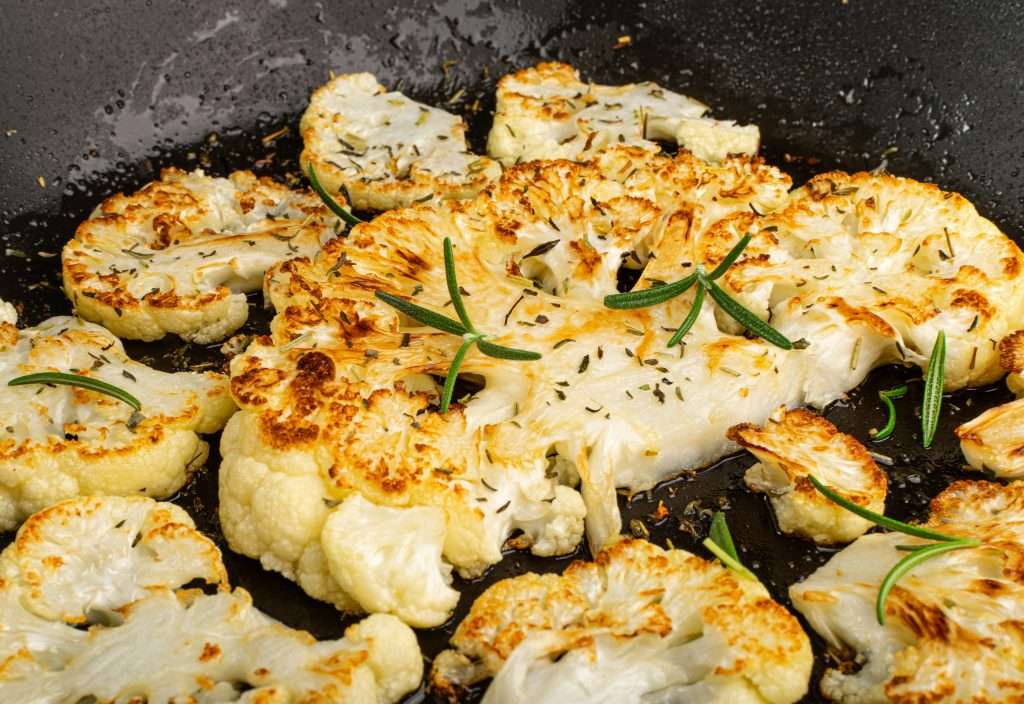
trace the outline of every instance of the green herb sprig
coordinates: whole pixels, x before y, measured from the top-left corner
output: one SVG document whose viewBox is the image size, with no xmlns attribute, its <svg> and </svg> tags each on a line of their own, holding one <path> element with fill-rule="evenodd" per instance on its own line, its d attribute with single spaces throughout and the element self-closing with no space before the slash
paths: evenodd
<svg viewBox="0 0 1024 704">
<path fill-rule="evenodd" d="M 893 399 L 901 398 L 907 394 L 908 388 L 905 384 L 897 387 L 879 392 L 879 398 L 885 406 L 887 411 L 887 422 L 883 428 L 873 435 L 873 439 L 877 441 L 881 441 L 890 437 L 895 430 L 896 422 L 896 411 Z"/>
<path fill-rule="evenodd" d="M 453 319 L 420 306 L 387 292 L 378 291 L 374 294 L 380 300 L 416 321 L 444 332 L 462 337 L 463 341 L 450 364 L 441 395 L 440 412 L 445 414 L 449 408 L 458 372 L 469 351 L 475 344 L 481 353 L 494 358 L 518 361 L 535 361 L 543 356 L 537 352 L 502 346 L 489 341 L 494 336 L 480 332 L 473 324 L 466 309 L 456 275 L 453 248 L 450 238 L 446 237 L 443 242 L 443 248 L 446 283 L 453 307 L 459 319 Z"/>
<path fill-rule="evenodd" d="M 328 208 L 345 223 L 351 226 L 364 222 L 361 218 L 357 217 L 348 210 L 342 207 L 325 189 L 320 182 L 312 164 L 309 164 L 306 174 L 314 191 Z"/>
<path fill-rule="evenodd" d="M 702 544 L 724 564 L 742 577 L 756 581 L 756 576 L 740 562 L 723 512 L 717 511 L 713 516 L 709 532 L 709 537 L 704 540 Z"/>
<path fill-rule="evenodd" d="M 7 381 L 7 386 L 18 386 L 36 384 L 64 385 L 77 387 L 111 396 L 127 404 L 136 412 L 141 410 L 141 403 L 135 396 L 121 388 L 95 378 L 72 373 L 58 372 L 41 372 L 20 376 Z"/>
<path fill-rule="evenodd" d="M 745 234 L 713 271 L 707 274 L 699 264 L 693 273 L 675 282 L 642 290 L 609 295 L 604 298 L 604 306 L 613 309 L 634 309 L 661 304 L 684 293 L 696 284 L 698 288 L 692 307 L 682 323 L 669 340 L 668 347 L 675 347 L 689 331 L 698 317 L 707 292 L 718 306 L 747 330 L 774 345 L 786 350 L 806 347 L 806 341 L 802 340 L 795 343 L 726 293 L 716 282 L 738 259 L 751 240 L 751 234 Z"/>
<path fill-rule="evenodd" d="M 812 475 L 808 475 L 808 479 L 817 490 L 833 502 L 861 517 L 884 528 L 936 542 L 918 546 L 896 546 L 899 550 L 910 553 L 896 563 L 886 575 L 880 585 L 876 601 L 876 617 L 880 625 L 885 625 L 885 603 L 890 592 L 898 581 L 917 566 L 934 557 L 955 550 L 979 547 L 982 543 L 977 539 L 955 536 L 912 525 L 878 514 L 847 499 L 826 486 Z"/>
<path fill-rule="evenodd" d="M 931 446 L 936 432 L 941 408 L 944 386 L 944 373 L 946 346 L 945 332 L 940 330 L 931 353 L 928 367 L 925 377 L 924 395 L 921 415 L 923 447 L 927 449 Z"/>
</svg>

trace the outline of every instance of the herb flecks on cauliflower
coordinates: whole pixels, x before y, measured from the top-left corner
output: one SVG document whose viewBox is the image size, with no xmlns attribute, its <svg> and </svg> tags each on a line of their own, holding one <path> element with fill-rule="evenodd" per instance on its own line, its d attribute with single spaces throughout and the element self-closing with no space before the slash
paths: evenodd
<svg viewBox="0 0 1024 704">
<path fill-rule="evenodd" d="M 139 699 L 154 702 L 191 700 L 198 690 L 203 701 L 287 702 L 329 704 L 392 704 L 420 685 L 423 660 L 413 632 L 393 616 L 375 615 L 349 628 L 341 640 L 318 642 L 307 633 L 289 629 L 256 610 L 244 589 L 230 590 L 219 549 L 195 529 L 190 517 L 179 507 L 142 497 L 88 497 L 64 501 L 31 516 L 22 527 L 14 543 L 0 555 L 0 701 L 54 704 L 87 700 L 104 704 Z M 210 593 L 185 586 L 205 583 Z"/>
<path fill-rule="evenodd" d="M 466 687 L 493 677 L 483 701 L 492 704 L 526 702 L 631 703 L 673 701 L 789 703 L 799 700 L 807 691 L 812 663 L 811 644 L 796 619 L 769 596 L 762 584 L 682 550 L 665 550 L 645 541 L 624 539 L 604 549 L 592 562 L 574 562 L 563 575 L 530 573 L 498 582 L 480 595 L 450 641 L 455 649 L 443 652 L 435 660 L 430 680 L 434 692 L 455 699 Z"/>
</svg>

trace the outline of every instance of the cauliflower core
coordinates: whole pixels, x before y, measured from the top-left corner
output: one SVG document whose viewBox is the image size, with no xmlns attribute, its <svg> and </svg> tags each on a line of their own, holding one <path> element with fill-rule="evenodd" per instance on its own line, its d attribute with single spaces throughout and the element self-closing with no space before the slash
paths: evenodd
<svg viewBox="0 0 1024 704">
<path fill-rule="evenodd" d="M 1024 382 L 1021 375 L 1024 370 L 1024 330 L 1018 330 L 1003 338 L 999 343 L 1000 363 L 1008 374 L 1006 382 L 1011 391 L 1018 396 L 1017 400 L 989 409 L 974 419 L 958 427 L 955 432 L 960 440 L 962 451 L 970 466 L 999 478 L 1018 479 L 1024 476 L 1024 397 Z"/>
<path fill-rule="evenodd" d="M 729 429 L 728 437 L 755 455 L 759 462 L 747 470 L 744 478 L 748 488 L 768 494 L 780 531 L 803 536 L 823 544 L 849 542 L 866 532 L 873 524 L 842 508 L 819 493 L 806 477 L 812 475 L 854 502 L 877 513 L 884 513 L 888 480 L 861 443 L 851 436 L 839 432 L 835 426 L 820 416 L 804 409 L 788 410 L 781 408 L 761 427 L 751 424 L 742 424 Z"/>
<path fill-rule="evenodd" d="M 465 135 L 466 125 L 460 117 L 416 102 L 398 92 L 390 92 L 369 73 L 339 75 L 315 91 L 301 121 L 304 148 L 300 158 L 303 171 L 313 166 L 321 183 L 332 193 L 347 193 L 356 209 L 387 210 L 434 197 L 440 199 L 472 197 L 500 174 L 500 166 L 490 159 L 469 153 Z"/>
<path fill-rule="evenodd" d="M 104 201 L 65 246 L 62 254 L 64 287 L 79 316 L 102 324 L 121 338 L 155 340 L 171 333 L 198 344 L 222 340 L 244 324 L 249 314 L 245 293 L 259 289 L 268 266 L 294 256 L 314 254 L 322 243 L 334 235 L 337 221 L 312 193 L 297 192 L 243 170 L 225 178 L 208 177 L 200 170 L 188 173 L 172 168 L 163 170 L 160 178 L 131 196 L 118 195 Z"/>
<path fill-rule="evenodd" d="M 991 377 L 988 356 L 979 350 L 972 370 L 962 356 L 971 339 L 963 307 L 1009 295 L 1021 285 L 1008 267 L 1022 259 L 1014 245 L 980 217 L 967 222 L 975 239 L 950 232 L 963 268 L 942 259 L 942 271 L 920 278 L 924 293 L 905 287 L 903 296 L 932 296 L 914 325 L 880 299 L 846 303 L 839 290 L 808 301 L 790 275 L 806 268 L 843 271 L 843 284 L 854 295 L 871 290 L 876 264 L 855 266 L 877 233 L 833 232 L 813 221 L 783 233 L 773 212 L 790 213 L 817 203 L 804 189 L 787 200 L 788 178 L 753 158 L 731 158 L 715 166 L 686 153 L 671 158 L 636 148 L 612 148 L 585 163 L 550 161 L 514 166 L 476 199 L 418 205 L 384 214 L 326 245 L 313 260 L 293 259 L 268 272 L 267 294 L 278 312 L 270 331 L 231 361 L 232 392 L 242 409 L 224 433 L 220 482 L 222 524 L 231 547 L 298 581 L 312 595 L 351 609 L 360 601 L 332 574 L 324 529 L 329 515 L 352 494 L 392 508 L 432 506 L 445 514 L 442 558 L 468 576 L 498 561 L 505 542 L 545 555 L 568 553 L 579 542 L 585 505 L 587 536 L 594 554 L 621 529 L 616 487 L 641 492 L 685 469 L 704 467 L 737 448 L 725 433 L 739 423 L 764 423 L 779 406 L 826 405 L 860 383 L 872 367 L 895 360 L 926 361 L 935 330 L 946 329 L 951 340 L 946 377 L 951 388 Z M 789 351 L 734 333 L 731 322 L 707 302 L 682 346 L 669 349 L 666 342 L 692 306 L 693 290 L 660 306 L 611 311 L 602 304 L 624 266 L 642 270 L 640 287 L 678 280 L 698 266 L 710 271 L 747 231 L 757 235 L 735 267 L 737 275 L 766 277 L 748 288 L 738 277 L 725 283 L 794 340 L 808 340 Z M 445 374 L 462 339 L 413 323 L 373 295 L 381 290 L 451 315 L 440 247 L 443 236 L 452 237 L 458 277 L 470 318 L 498 344 L 542 352 L 536 363 L 495 359 L 472 351 L 460 371 L 470 388 L 445 416 L 437 413 L 438 377 Z M 1014 308 L 989 306 L 978 327 L 987 331 L 1006 326 Z M 888 187 L 890 177 L 851 176 L 867 190 Z M 817 257 L 791 250 L 802 237 L 812 241 Z M 943 298 L 949 277 L 972 278 Z M 902 241 L 898 218 L 886 241 Z M 934 190 L 937 204 L 956 202 Z M 925 240 L 921 227 L 904 236 Z"/>
<path fill-rule="evenodd" d="M 701 159 L 718 162 L 731 154 L 756 154 L 760 141 L 759 128 L 704 117 L 709 108 L 696 100 L 664 89 L 651 82 L 618 86 L 608 86 L 581 82 L 577 69 L 563 63 L 543 63 L 505 76 L 498 82 L 496 111 L 488 142 L 488 153 L 507 166 L 529 160 L 559 158 L 577 160 L 591 158 L 604 147 L 620 145 L 636 146 L 659 152 L 659 141 L 675 142 Z"/>
<path fill-rule="evenodd" d="M 874 614 L 876 596 L 884 575 L 906 554 L 897 547 L 925 545 L 929 542 L 900 533 L 874 533 L 862 536 L 801 583 L 789 588 L 793 604 L 839 656 L 852 662 L 846 667 L 826 671 L 821 684 L 822 693 L 833 701 L 854 704 L 940 702 L 951 704 L 1019 701 L 1024 673 L 1024 580 L 1020 568 L 1024 554 L 1024 485 L 961 481 L 953 483 L 933 501 L 927 527 L 947 534 L 980 539 L 982 547 L 948 552 L 921 563 L 899 580 L 886 601 L 886 626 L 879 625 Z"/>
<path fill-rule="evenodd" d="M 349 628 L 342 640 L 317 642 L 309 634 L 287 628 L 255 609 L 244 589 L 230 590 L 220 552 L 210 540 L 196 531 L 190 518 L 181 508 L 142 497 L 85 497 L 61 502 L 34 515 L 22 526 L 14 543 L 0 555 L 0 701 L 45 704 L 86 701 L 108 704 L 131 701 L 272 702 L 303 704 L 391 704 L 418 686 L 422 676 L 421 654 L 412 631 L 393 616 L 375 615 Z M 205 582 L 211 594 L 182 586 Z"/>
<path fill-rule="evenodd" d="M 0 323 L 0 531 L 12 530 L 31 513 L 63 499 L 86 494 L 143 494 L 160 497 L 172 495 L 184 484 L 190 472 L 205 463 L 208 448 L 198 435 L 218 431 L 235 409 L 225 376 L 212 373 L 163 373 L 128 359 L 119 340 L 101 327 L 70 317 L 56 317 L 21 332 L 8 323 Z M 135 414 L 130 406 L 112 397 L 76 387 L 47 385 L 7 386 L 7 381 L 19 376 L 45 371 L 75 372 L 107 382 L 132 393 L 141 403 L 141 415 Z"/>
<path fill-rule="evenodd" d="M 623 539 L 602 551 L 593 562 L 574 562 L 563 575 L 529 573 L 496 583 L 479 596 L 451 640 L 455 650 L 444 651 L 434 661 L 430 685 L 439 694 L 454 698 L 465 688 L 481 680 L 493 678 L 483 699 L 484 703 L 634 703 L 692 701 L 727 704 L 742 702 L 796 702 L 806 693 L 813 661 L 809 641 L 796 619 L 770 597 L 762 585 L 682 550 L 665 550 L 645 541 Z"/>
</svg>

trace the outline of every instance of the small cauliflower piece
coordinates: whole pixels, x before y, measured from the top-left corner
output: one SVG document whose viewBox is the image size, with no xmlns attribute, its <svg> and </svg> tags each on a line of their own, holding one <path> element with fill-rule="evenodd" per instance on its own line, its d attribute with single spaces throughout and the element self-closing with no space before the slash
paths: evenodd
<svg viewBox="0 0 1024 704">
<path fill-rule="evenodd" d="M 321 532 L 321 541 L 331 575 L 343 590 L 354 598 L 363 610 L 374 613 L 393 613 L 413 627 L 431 627 L 443 623 L 459 601 L 459 593 L 451 588 L 451 565 L 443 562 L 441 555 L 446 532 L 444 512 L 439 508 L 425 506 L 405 508 L 377 506 L 358 495 L 353 495 L 344 501 L 327 519 Z"/>
<path fill-rule="evenodd" d="M 495 583 L 478 598 L 452 638 L 454 648 L 437 656 L 429 679 L 434 692 L 453 699 L 476 682 L 493 677 L 483 699 L 484 703 L 634 703 L 689 701 L 714 702 L 797 702 L 807 691 L 812 663 L 811 644 L 796 619 L 774 600 L 759 582 L 737 576 L 734 572 L 682 550 L 665 550 L 645 541 L 622 539 L 603 550 L 593 562 L 574 562 L 562 575 L 529 573 Z"/>
<path fill-rule="evenodd" d="M 817 414 L 803 409 L 788 410 L 781 407 L 763 427 L 751 424 L 736 425 L 728 431 L 728 437 L 752 453 L 760 461 L 748 469 L 744 477 L 748 488 L 768 494 L 780 531 L 806 537 L 820 544 L 848 543 L 865 532 L 874 524 L 842 508 L 819 493 L 806 477 L 812 475 L 853 502 L 877 513 L 884 513 L 888 480 L 863 445 L 852 436 L 842 433 L 829 421 Z"/>
<path fill-rule="evenodd" d="M 200 170 L 188 173 L 170 167 L 156 180 L 132 195 L 116 195 L 103 202 L 64 247 L 62 255 L 64 289 L 80 317 L 102 324 L 121 338 L 151 341 L 170 333 L 201 344 L 223 340 L 244 324 L 249 315 L 245 292 L 260 290 L 266 268 L 289 257 L 313 255 L 334 233 L 338 222 L 312 193 L 295 191 L 244 170 L 223 178 L 209 177 Z"/>
<path fill-rule="evenodd" d="M 198 694 L 200 701 L 299 702 L 391 704 L 418 686 L 422 677 L 422 657 L 413 631 L 391 615 L 375 615 L 349 628 L 341 640 L 316 642 L 308 633 L 291 630 L 256 610 L 244 589 L 230 591 L 218 548 L 196 530 L 189 516 L 176 506 L 141 497 L 88 497 L 65 501 L 30 517 L 0 559 L 0 701 L 54 704 L 87 700 L 105 704 L 139 699 L 151 702 L 187 701 Z M 181 587 L 198 580 L 219 589 L 213 595 Z M 74 625 L 88 623 L 88 632 Z"/>
<path fill-rule="evenodd" d="M 897 582 L 886 602 L 886 625 L 879 625 L 874 614 L 877 592 L 886 573 L 907 554 L 898 547 L 927 545 L 927 541 L 900 533 L 870 533 L 859 538 L 804 581 L 789 588 L 793 603 L 846 666 L 825 672 L 820 691 L 832 701 L 850 704 L 909 704 L 927 701 L 954 704 L 1018 701 L 1024 676 L 1024 636 L 1019 625 L 1024 617 L 1024 578 L 1021 571 L 1024 549 L 1024 485 L 956 481 L 932 501 L 930 519 L 923 525 L 946 534 L 980 539 L 982 547 L 939 554 L 914 567 Z"/>
<path fill-rule="evenodd" d="M 86 494 L 143 494 L 159 497 L 171 495 L 183 485 L 191 472 L 204 464 L 209 448 L 199 435 L 218 431 L 235 410 L 224 375 L 212 373 L 163 373 L 131 360 L 116 337 L 98 325 L 67 317 L 57 317 L 19 332 L 11 326 L 0 331 L 14 335 L 0 350 L 0 429 L 6 429 L 0 436 L 0 531 L 13 529 L 30 514 L 63 499 Z M 141 414 L 134 414 L 131 407 L 115 398 L 76 387 L 47 385 L 6 386 L 11 378 L 44 371 L 73 372 L 89 376 L 123 388 L 141 401 Z"/>
<path fill-rule="evenodd" d="M 1018 396 L 1017 400 L 989 409 L 974 419 L 958 427 L 955 432 L 961 443 L 961 449 L 970 467 L 989 473 L 997 478 L 1018 479 L 1024 476 L 1024 397 L 1024 381 L 1021 374 L 1024 369 L 1024 330 L 1018 330 L 1004 337 L 999 344 L 999 357 L 1001 366 L 1008 374 L 1006 382 L 1011 391 Z"/>
<path fill-rule="evenodd" d="M 636 146 L 651 151 L 661 151 L 657 141 L 672 141 L 704 160 L 718 162 L 733 154 L 757 154 L 760 142 L 759 128 L 704 117 L 709 108 L 696 100 L 665 89 L 652 82 L 610 86 L 582 82 L 576 69 L 564 63 L 548 62 L 504 76 L 498 83 L 496 112 L 488 141 L 488 153 L 507 166 L 531 160 L 560 158 L 575 160 L 590 158 L 603 148 L 620 145 Z"/>
<path fill-rule="evenodd" d="M 0 299 L 0 325 L 6 325 L 15 326 L 17 322 L 18 316 L 16 309 L 11 303 Z"/>
<path fill-rule="evenodd" d="M 408 205 L 425 198 L 458 199 L 474 196 L 500 174 L 500 166 L 492 160 L 469 152 L 465 134 L 467 127 L 461 118 L 445 111 L 416 102 L 398 92 L 387 90 L 369 73 L 339 75 L 314 91 L 300 124 L 304 145 L 300 160 L 304 172 L 312 166 L 323 186 L 332 193 L 347 193 L 355 209 L 385 210 Z"/>
</svg>

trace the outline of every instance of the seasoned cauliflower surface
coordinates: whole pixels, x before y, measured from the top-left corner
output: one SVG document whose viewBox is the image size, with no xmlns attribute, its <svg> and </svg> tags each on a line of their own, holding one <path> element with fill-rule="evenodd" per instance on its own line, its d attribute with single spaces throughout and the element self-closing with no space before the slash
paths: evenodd
<svg viewBox="0 0 1024 704">
<path fill-rule="evenodd" d="M 760 141 L 759 128 L 705 117 L 708 107 L 689 97 L 666 90 L 654 83 L 646 83 L 609 86 L 582 82 L 576 69 L 565 63 L 545 63 L 504 76 L 498 83 L 496 111 L 488 142 L 488 153 L 507 166 L 529 160 L 560 158 L 575 160 L 590 158 L 607 146 L 628 145 L 659 152 L 659 141 L 675 142 L 701 159 L 718 162 L 731 154 L 756 154 Z"/>
<path fill-rule="evenodd" d="M 1017 400 L 988 409 L 976 418 L 958 427 L 955 432 L 960 440 L 962 451 L 970 466 L 999 478 L 1018 479 L 1024 476 L 1024 397 L 1024 376 L 1024 330 L 1017 330 L 1003 338 L 999 343 L 1000 363 L 1007 373 L 1006 382 L 1011 391 L 1018 396 Z"/>
<path fill-rule="evenodd" d="M 130 196 L 118 195 L 104 201 L 65 246 L 62 255 L 64 288 L 80 317 L 102 324 L 121 338 L 155 340 L 171 333 L 193 342 L 208 343 L 224 339 L 247 321 L 248 309 L 245 293 L 259 289 L 268 266 L 291 257 L 313 255 L 322 243 L 333 236 L 338 222 L 312 193 L 295 191 L 244 170 L 225 178 L 208 177 L 200 170 L 188 173 L 172 168 L 163 170 L 160 181 L 154 181 Z"/>
<path fill-rule="evenodd" d="M 950 389 L 993 376 L 987 352 L 964 356 L 966 341 L 979 339 L 962 307 L 1015 293 L 1021 253 L 979 216 L 970 221 L 974 240 L 949 233 L 962 266 L 918 277 L 925 294 L 907 287 L 904 296 L 932 296 L 914 326 L 887 299 L 846 301 L 841 296 L 871 291 L 881 263 L 855 266 L 864 246 L 856 232 L 823 230 L 815 219 L 783 233 L 774 209 L 791 215 L 814 203 L 815 183 L 787 202 L 788 178 L 755 160 L 733 157 L 715 166 L 684 153 L 672 159 L 637 148 L 612 148 L 589 162 L 536 162 L 512 168 L 476 199 L 420 205 L 384 214 L 327 245 L 313 260 L 295 259 L 268 272 L 267 294 L 278 312 L 269 335 L 232 360 L 232 391 L 242 410 L 224 433 L 220 482 L 222 524 L 231 547 L 296 580 L 311 594 L 349 610 L 358 601 L 331 576 L 323 526 L 339 502 L 356 492 L 374 504 L 396 507 L 433 506 L 446 513 L 443 559 L 468 576 L 498 561 L 507 538 L 542 555 L 566 553 L 578 543 L 584 507 L 588 541 L 595 553 L 620 530 L 616 486 L 641 491 L 685 469 L 704 467 L 736 448 L 725 432 L 738 423 L 763 423 L 780 406 L 825 405 L 860 383 L 872 367 L 896 360 L 925 363 L 936 331 L 945 328 L 951 339 L 946 375 Z M 692 291 L 656 307 L 614 311 L 602 305 L 622 267 L 642 268 L 640 287 L 681 278 L 699 265 L 708 270 L 748 231 L 757 235 L 724 282 L 794 340 L 808 340 L 789 351 L 739 335 L 709 302 L 678 349 L 665 345 L 692 305 Z M 469 353 L 460 372 L 479 388 L 442 416 L 435 410 L 440 385 L 461 338 L 411 323 L 373 295 L 383 290 L 450 315 L 440 241 L 452 237 L 459 282 L 471 320 L 499 344 L 542 352 L 540 362 L 517 362 Z M 808 300 L 791 275 L 807 266 L 843 272 L 843 289 Z M 1014 308 L 988 306 L 975 327 L 988 331 L 1007 325 Z M 888 176 L 846 177 L 876 190 L 891 183 Z M 902 241 L 897 217 L 895 234 L 865 233 L 864 238 Z M 974 287 L 945 291 L 950 279 L 970 278 Z M 920 186 L 938 204 L 960 201 Z M 808 239 L 818 258 L 791 249 Z M 990 253 L 971 252 L 971 241 Z"/>
<path fill-rule="evenodd" d="M 946 552 L 921 563 L 897 582 L 886 603 L 886 626 L 878 625 L 874 612 L 876 596 L 883 577 L 905 554 L 897 546 L 928 543 L 902 533 L 873 533 L 860 537 L 803 582 L 790 587 L 790 597 L 809 623 L 842 658 L 851 660 L 850 667 L 826 671 L 821 684 L 822 692 L 833 701 L 860 704 L 939 702 L 954 704 L 1019 701 L 1024 680 L 1024 578 L 1020 569 L 1024 555 L 1024 485 L 961 481 L 951 485 L 933 501 L 927 526 L 943 533 L 979 539 L 983 547 Z"/>
<path fill-rule="evenodd" d="M 430 685 L 437 693 L 455 698 L 464 687 L 493 677 L 483 701 L 489 704 L 528 702 L 631 703 L 690 701 L 732 703 L 741 702 L 796 702 L 806 693 L 813 661 L 809 641 L 796 619 L 774 600 L 760 583 L 682 550 L 665 550 L 645 541 L 622 539 L 603 550 L 593 562 L 574 562 L 562 575 L 529 573 L 495 583 L 478 598 L 450 641 L 456 650 L 444 651 L 434 662 Z"/>
<path fill-rule="evenodd" d="M 190 472 L 205 463 L 208 448 L 198 435 L 218 431 L 236 409 L 223 374 L 186 372 L 173 374 L 160 372 L 129 359 L 119 340 L 101 326 L 68 317 L 56 317 L 21 332 L 3 322 L 0 336 L 0 356 L 0 531 L 11 530 L 32 513 L 59 500 L 86 494 L 143 494 L 160 497 L 172 495 L 184 484 Z M 119 399 L 77 387 L 39 384 L 11 387 L 6 383 L 17 376 L 46 371 L 74 372 L 95 378 L 125 389 L 142 403 L 139 415 Z"/>
<path fill-rule="evenodd" d="M 256 610 L 244 589 L 230 590 L 218 548 L 197 530 L 183 509 L 142 497 L 85 497 L 61 502 L 30 517 L 0 559 L 0 701 L 36 704 L 94 701 L 100 704 L 134 701 L 163 702 L 179 701 L 320 704 L 390 704 L 418 686 L 422 677 L 422 658 L 413 632 L 393 616 L 375 615 L 349 628 L 342 640 L 318 642 L 305 632 L 291 630 Z M 184 587 L 204 582 L 210 594 Z"/>
<path fill-rule="evenodd" d="M 466 125 L 460 117 L 414 101 L 399 92 L 389 91 L 369 73 L 338 75 L 315 91 L 300 123 L 304 146 L 300 159 L 303 170 L 313 167 L 323 186 L 333 193 L 347 192 L 356 209 L 383 210 L 409 205 L 424 198 L 454 199 L 471 197 L 500 175 L 500 166 L 491 159 L 470 153 L 465 136 Z"/>
<path fill-rule="evenodd" d="M 728 430 L 729 438 L 751 452 L 760 461 L 747 470 L 744 478 L 748 488 L 768 494 L 780 531 L 803 536 L 823 544 L 849 542 L 867 531 L 872 524 L 832 502 L 816 490 L 807 477 L 813 475 L 850 500 L 877 513 L 884 513 L 888 480 L 863 445 L 852 436 L 839 432 L 833 424 L 815 413 L 802 409 L 787 410 L 781 407 L 763 427 L 752 424 L 741 424 Z"/>
</svg>

